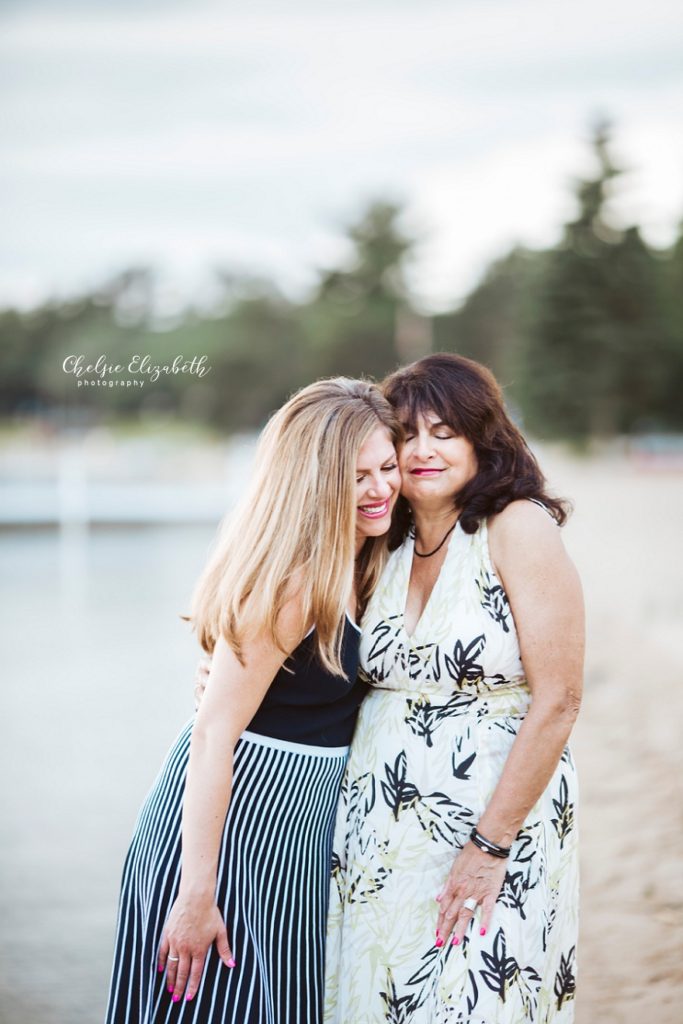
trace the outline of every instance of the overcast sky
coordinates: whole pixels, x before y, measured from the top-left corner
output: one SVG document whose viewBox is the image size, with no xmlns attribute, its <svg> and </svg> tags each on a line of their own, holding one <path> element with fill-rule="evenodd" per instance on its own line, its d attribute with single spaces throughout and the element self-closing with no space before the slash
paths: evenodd
<svg viewBox="0 0 683 1024">
<path fill-rule="evenodd" d="M 131 264 L 153 264 L 191 300 L 216 266 L 270 276 L 291 296 L 304 296 L 318 269 L 344 257 L 343 227 L 375 196 L 405 203 L 407 227 L 422 238 L 410 280 L 425 309 L 446 308 L 464 295 L 492 260 L 517 241 L 533 246 L 553 244 L 571 210 L 571 177 L 586 171 L 589 124 L 601 112 L 615 121 L 615 155 L 627 169 L 615 209 L 624 221 L 639 221 L 652 244 L 668 245 L 683 214 L 683 4 L 666 0 L 580 0 L 558 4 L 542 0 L 406 0 L 233 2 L 94 2 L 83 5 L 0 2 L 0 108 L 2 155 L 0 174 L 0 302 L 29 304 L 50 295 L 74 293 Z"/>
</svg>

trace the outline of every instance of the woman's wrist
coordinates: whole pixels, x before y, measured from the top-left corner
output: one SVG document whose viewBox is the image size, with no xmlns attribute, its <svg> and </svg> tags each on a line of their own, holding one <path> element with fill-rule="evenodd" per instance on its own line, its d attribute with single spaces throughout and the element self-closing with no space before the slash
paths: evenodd
<svg viewBox="0 0 683 1024">
<path fill-rule="evenodd" d="M 181 878 L 179 889 L 179 897 L 194 902 L 200 902 L 212 905 L 215 901 L 216 881 L 215 876 L 212 878 L 193 878 L 185 880 Z"/>
<path fill-rule="evenodd" d="M 479 831 L 478 827 L 474 827 L 470 835 L 471 842 L 479 849 L 488 855 L 501 859 L 505 859 L 510 856 L 511 845 L 503 846 L 489 839 Z"/>
<path fill-rule="evenodd" d="M 518 835 L 519 828 L 509 821 L 502 821 L 495 815 L 491 813 L 490 807 L 481 817 L 476 825 L 476 830 L 488 840 L 495 844 L 505 848 L 510 847 Z"/>
</svg>

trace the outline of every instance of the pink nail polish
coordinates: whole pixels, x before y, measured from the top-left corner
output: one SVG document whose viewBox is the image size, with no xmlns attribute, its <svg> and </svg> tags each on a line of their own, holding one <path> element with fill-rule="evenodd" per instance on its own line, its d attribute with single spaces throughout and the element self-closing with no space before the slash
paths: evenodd
<svg viewBox="0 0 683 1024">
<path fill-rule="evenodd" d="M 180 994 L 174 994 L 171 1001 L 176 1002 L 180 1001 L 180 997 L 181 998 Z"/>
<path fill-rule="evenodd" d="M 232 957 L 228 960 L 228 964 L 227 964 L 229 968 L 234 968 L 236 965 L 236 961 Z"/>
<path fill-rule="evenodd" d="M 435 945 L 438 948 L 442 947 L 444 943 L 444 941 L 439 935 L 436 940 Z"/>
<path fill-rule="evenodd" d="M 483 926 L 480 930 L 480 934 L 481 936 L 485 936 L 486 934 L 486 928 L 484 927 Z"/>
<path fill-rule="evenodd" d="M 174 986 L 168 985 L 167 988 L 168 993 L 172 994 L 174 990 L 173 987 Z"/>
<path fill-rule="evenodd" d="M 164 968 L 163 965 L 159 964 L 158 967 L 158 972 L 163 972 Z"/>
<path fill-rule="evenodd" d="M 452 946 L 456 946 L 460 944 L 460 940 L 458 936 L 454 936 L 451 944 Z"/>
<path fill-rule="evenodd" d="M 186 997 L 186 1001 L 191 1001 L 191 1000 L 193 997 L 193 995 L 189 993 L 187 993 Z"/>
</svg>

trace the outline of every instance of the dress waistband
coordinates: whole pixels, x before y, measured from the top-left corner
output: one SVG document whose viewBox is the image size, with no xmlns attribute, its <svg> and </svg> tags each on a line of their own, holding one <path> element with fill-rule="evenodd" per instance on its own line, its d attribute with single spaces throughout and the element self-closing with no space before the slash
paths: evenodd
<svg viewBox="0 0 683 1024">
<path fill-rule="evenodd" d="M 425 690 L 393 689 L 372 686 L 366 700 L 374 699 L 381 700 L 388 698 L 399 699 L 408 704 L 412 713 L 430 710 L 436 713 L 447 713 L 449 717 L 460 715 L 469 715 L 478 717 L 525 716 L 531 704 L 531 694 L 527 685 L 502 686 L 476 694 L 464 692 L 457 692 L 450 695 L 442 692 L 433 693 Z"/>
<path fill-rule="evenodd" d="M 328 747 L 295 742 L 277 738 L 245 730 L 240 737 L 243 740 L 256 745 L 306 756 L 338 758 L 347 756 L 350 747 Z"/>
</svg>

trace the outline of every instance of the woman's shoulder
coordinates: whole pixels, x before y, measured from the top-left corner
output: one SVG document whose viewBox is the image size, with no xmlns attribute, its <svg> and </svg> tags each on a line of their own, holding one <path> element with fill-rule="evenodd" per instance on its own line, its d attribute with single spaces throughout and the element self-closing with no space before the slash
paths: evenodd
<svg viewBox="0 0 683 1024">
<path fill-rule="evenodd" d="M 527 550 L 531 548 L 537 550 L 548 547 L 552 548 L 560 542 L 560 531 L 556 522 L 550 511 L 542 503 L 532 499 L 519 499 L 511 502 L 501 511 L 487 520 L 488 539 L 499 555 L 509 549 L 521 547 Z"/>
<path fill-rule="evenodd" d="M 511 501 L 502 511 L 488 518 L 487 525 L 489 531 L 494 530 L 498 532 L 514 532 L 519 530 L 557 528 L 557 523 L 549 508 L 539 500 L 531 498 L 524 498 Z"/>
</svg>

